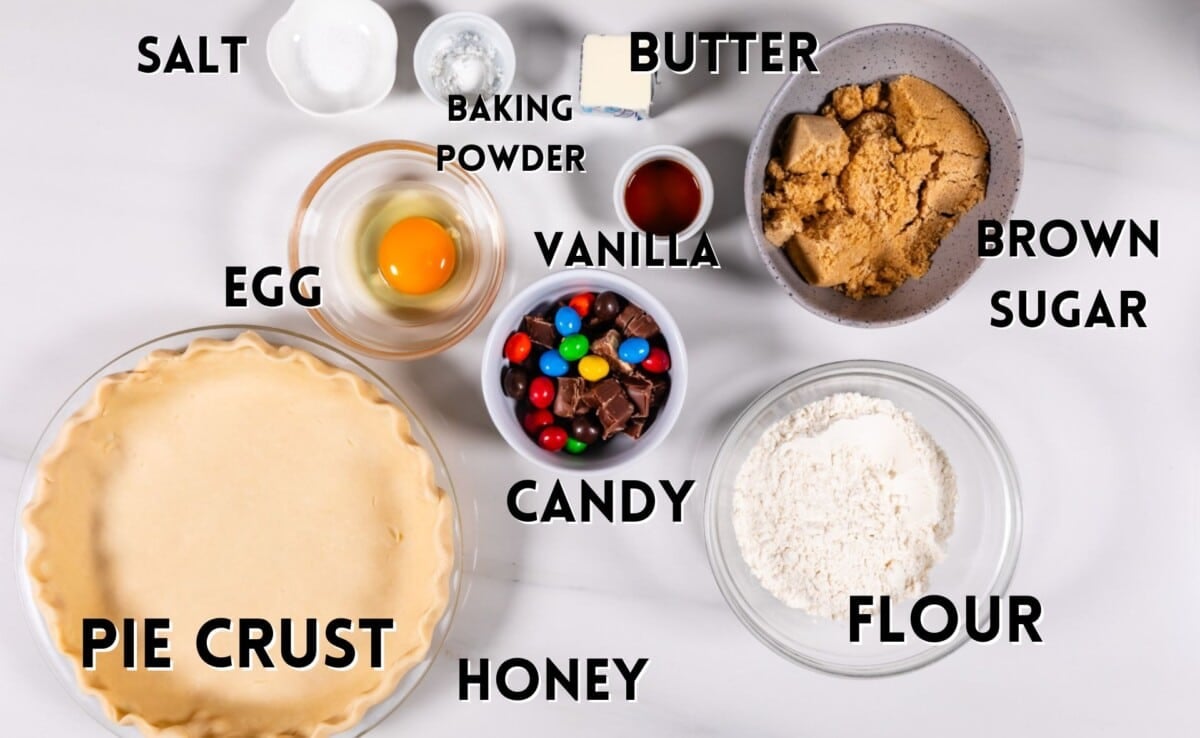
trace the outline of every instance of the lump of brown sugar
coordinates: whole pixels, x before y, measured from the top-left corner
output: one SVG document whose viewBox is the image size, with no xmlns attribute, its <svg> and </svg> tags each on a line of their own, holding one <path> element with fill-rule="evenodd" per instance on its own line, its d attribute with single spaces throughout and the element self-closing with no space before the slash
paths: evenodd
<svg viewBox="0 0 1200 738">
<path fill-rule="evenodd" d="M 797 115 L 792 118 L 787 135 L 787 142 L 784 151 L 784 165 L 788 172 L 839 173 L 849 161 L 849 140 L 845 132 L 836 120 L 818 115 Z"/>
<path fill-rule="evenodd" d="M 887 295 L 908 279 L 927 273 L 933 253 L 962 215 L 984 199 L 988 176 L 988 142 L 971 116 L 951 97 L 929 82 L 908 75 L 864 87 L 850 85 L 834 90 L 819 116 L 796 115 L 788 126 L 778 154 L 768 164 L 762 204 L 764 234 L 773 244 L 783 247 L 796 268 L 811 285 L 835 287 L 853 298 Z"/>
</svg>

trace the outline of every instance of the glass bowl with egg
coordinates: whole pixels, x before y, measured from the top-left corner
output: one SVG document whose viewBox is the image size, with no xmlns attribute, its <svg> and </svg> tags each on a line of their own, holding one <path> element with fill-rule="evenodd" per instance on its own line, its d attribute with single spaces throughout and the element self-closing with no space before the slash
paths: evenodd
<svg viewBox="0 0 1200 738">
<path fill-rule="evenodd" d="M 969 640 L 967 621 L 981 633 L 997 622 L 1000 641 L 1011 624 L 1006 606 L 997 618 L 989 618 L 988 597 L 1005 595 L 1016 565 L 1021 525 L 1018 482 L 1012 459 L 997 430 L 974 403 L 951 385 L 925 372 L 903 365 L 878 361 L 846 361 L 816 367 L 790 377 L 761 395 L 738 417 L 720 445 L 709 479 L 705 503 L 705 535 L 710 565 L 724 598 L 739 620 L 769 648 L 794 663 L 824 672 L 849 677 L 876 677 L 912 671 L 948 655 Z M 858 402 L 881 404 L 914 423 L 951 472 L 949 504 L 941 506 L 927 538 L 896 541 L 875 515 L 894 515 L 906 525 L 921 514 L 922 500 L 883 479 L 897 475 L 911 482 L 900 448 L 887 440 L 877 449 L 887 458 L 878 499 L 868 499 L 857 476 L 828 483 L 827 465 L 842 465 L 884 435 L 878 425 L 865 426 L 867 444 L 823 448 L 824 458 L 808 454 L 786 482 L 762 482 L 781 478 L 746 469 L 761 464 L 763 447 L 776 459 L 847 434 L 846 416 L 832 418 L 819 432 L 796 423 L 814 408 L 850 395 Z M 844 591 L 865 570 L 878 585 L 893 586 L 895 575 L 909 559 L 908 540 L 919 540 L 921 556 L 935 533 L 940 552 L 921 561 L 926 567 L 912 591 L 890 598 L 889 630 L 904 634 L 904 642 L 883 642 L 879 598 L 858 643 L 850 640 L 850 596 L 881 596 L 884 591 Z M 925 594 L 946 597 L 957 609 L 957 629 L 940 610 L 926 607 L 920 621 L 929 631 L 945 629 L 949 635 L 939 642 L 922 642 L 911 627 L 915 603 Z M 785 603 L 777 585 L 781 579 L 809 594 L 823 589 L 832 613 L 812 614 L 814 601 Z M 738 517 L 765 498 L 772 504 L 751 513 L 773 522 L 770 531 L 739 523 Z M 828 493 L 814 497 L 812 479 Z M 980 603 L 972 617 L 966 598 Z M 780 428 L 791 436 L 780 441 Z"/>
<path fill-rule="evenodd" d="M 457 343 L 478 325 L 493 304 L 503 278 L 506 246 L 502 222 L 491 194 L 479 178 L 451 163 L 438 170 L 434 147 L 418 142 L 391 139 L 358 147 L 338 157 L 318 174 L 302 195 L 289 240 L 289 260 L 292 271 L 308 265 L 320 268 L 321 304 L 308 312 L 324 331 L 347 346 L 367 355 L 392 359 L 413 359 L 435 354 Z"/>
</svg>

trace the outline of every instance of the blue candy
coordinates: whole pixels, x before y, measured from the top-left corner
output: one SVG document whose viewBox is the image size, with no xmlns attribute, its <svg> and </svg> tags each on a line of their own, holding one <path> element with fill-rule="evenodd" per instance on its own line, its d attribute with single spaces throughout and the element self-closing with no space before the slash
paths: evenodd
<svg viewBox="0 0 1200 738">
<path fill-rule="evenodd" d="M 582 321 L 580 315 L 572 308 L 568 306 L 562 306 L 556 311 L 554 321 L 556 329 L 561 336 L 567 336 L 579 333 L 582 326 Z"/>
<path fill-rule="evenodd" d="M 632 364 L 639 364 L 649 355 L 650 349 L 650 344 L 646 339 L 634 337 L 635 338 L 629 338 L 621 342 L 618 349 L 618 356 L 622 361 Z"/>
<path fill-rule="evenodd" d="M 551 377 L 559 377 L 565 375 L 569 369 L 569 363 L 556 351 L 550 350 L 543 353 L 539 359 L 539 369 L 545 375 Z"/>
</svg>

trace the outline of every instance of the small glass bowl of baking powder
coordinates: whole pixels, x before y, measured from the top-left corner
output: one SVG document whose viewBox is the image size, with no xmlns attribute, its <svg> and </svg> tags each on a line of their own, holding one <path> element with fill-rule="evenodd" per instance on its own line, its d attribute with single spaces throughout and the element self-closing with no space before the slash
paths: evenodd
<svg viewBox="0 0 1200 738">
<path fill-rule="evenodd" d="M 1015 568 L 1020 540 L 1021 519 L 1018 480 L 1009 452 L 996 430 L 979 408 L 958 390 L 930 374 L 902 365 L 876 361 L 847 361 L 816 367 L 788 378 L 759 397 L 737 419 L 720 446 L 708 482 L 705 505 L 705 536 L 711 568 L 727 603 L 746 627 L 772 650 L 795 663 L 824 672 L 853 677 L 885 676 L 915 670 L 948 655 L 968 640 L 966 598 L 973 595 L 981 604 L 973 624 L 979 629 L 988 629 L 988 596 L 1005 594 Z M 872 613 L 872 624 L 863 628 L 861 642 L 851 642 L 848 619 L 825 619 L 785 605 L 762 586 L 744 560 L 732 523 L 736 478 L 751 449 L 771 426 L 804 406 L 839 393 L 855 393 L 887 400 L 911 414 L 944 451 L 958 479 L 953 531 L 945 542 L 945 557 L 931 568 L 926 595 L 942 595 L 954 603 L 960 616 L 958 628 L 945 640 L 933 644 L 916 639 L 909 622 L 915 600 L 891 603 L 890 630 L 904 632 L 905 642 L 880 642 L 879 612 Z M 939 610 L 929 609 L 921 622 L 935 630 L 947 625 Z M 1007 610 L 1000 619 L 1007 624 Z"/>
<path fill-rule="evenodd" d="M 475 12 L 457 11 L 438 17 L 421 33 L 413 52 L 414 69 L 420 89 L 435 103 L 445 105 L 451 95 L 463 95 L 469 98 L 487 98 L 507 92 L 515 76 L 516 54 L 511 40 L 504 28 L 490 17 Z"/>
</svg>

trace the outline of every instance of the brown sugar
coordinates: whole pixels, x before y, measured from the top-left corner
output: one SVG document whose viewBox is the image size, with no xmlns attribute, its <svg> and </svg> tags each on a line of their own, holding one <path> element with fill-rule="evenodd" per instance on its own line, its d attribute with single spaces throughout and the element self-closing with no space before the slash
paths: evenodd
<svg viewBox="0 0 1200 738">
<path fill-rule="evenodd" d="M 953 98 L 927 81 L 908 75 L 867 86 L 849 85 L 836 89 L 818 115 L 794 115 L 777 154 L 768 163 L 762 205 L 764 234 L 770 242 L 785 249 L 791 261 L 810 284 L 837 288 L 852 298 L 887 295 L 908 279 L 926 274 L 933 252 L 961 217 L 984 198 L 988 176 L 988 142 L 976 122 Z"/>
</svg>

